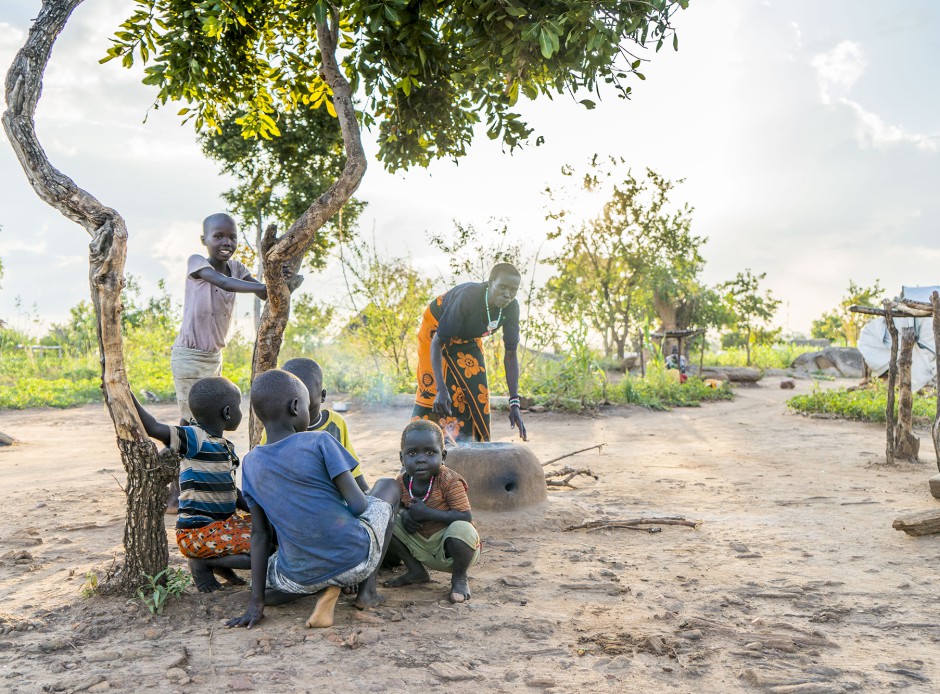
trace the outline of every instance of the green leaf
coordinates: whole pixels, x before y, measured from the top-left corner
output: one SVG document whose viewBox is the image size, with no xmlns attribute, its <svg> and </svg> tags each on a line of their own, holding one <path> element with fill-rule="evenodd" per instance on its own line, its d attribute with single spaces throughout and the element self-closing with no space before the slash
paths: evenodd
<svg viewBox="0 0 940 694">
<path fill-rule="evenodd" d="M 544 58 L 550 59 L 554 51 L 553 45 L 548 31 L 543 26 L 540 30 L 539 37 L 540 50 Z"/>
<path fill-rule="evenodd" d="M 585 106 L 588 110 L 593 110 L 596 106 L 595 102 L 591 100 L 587 99 L 585 99 L 578 102 Z"/>
</svg>

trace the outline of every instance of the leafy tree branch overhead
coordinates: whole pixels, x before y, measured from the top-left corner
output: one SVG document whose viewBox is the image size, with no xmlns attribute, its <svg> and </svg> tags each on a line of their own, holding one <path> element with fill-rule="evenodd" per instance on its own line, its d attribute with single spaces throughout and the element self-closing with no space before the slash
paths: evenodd
<svg viewBox="0 0 940 694">
<path fill-rule="evenodd" d="M 669 20 L 678 7 L 688 7 L 688 0 L 539 0 L 459 0 L 451 2 L 403 0 L 306 3 L 264 0 L 185 2 L 178 0 L 136 0 L 136 9 L 121 27 L 105 60 L 119 58 L 129 67 L 137 58 L 147 64 L 144 82 L 157 86 L 156 106 L 183 101 L 181 115 L 193 120 L 197 129 L 214 128 L 237 111 L 244 136 L 268 138 L 279 135 L 277 114 L 303 107 L 334 109 L 332 88 L 322 76 L 322 47 L 318 45 L 316 26 L 325 22 L 331 9 L 337 13 L 342 67 L 355 93 L 362 96 L 360 119 L 367 126 L 378 125 L 379 158 L 391 170 L 426 165 L 435 158 L 463 156 L 478 123 L 485 121 L 488 135 L 512 149 L 526 141 L 532 131 L 515 108 L 520 93 L 530 98 L 580 92 L 597 93 L 607 83 L 623 98 L 631 95 L 630 77 L 644 79 L 641 69 L 645 46 L 679 45 Z M 594 106 L 590 99 L 581 100 L 588 109 Z"/>
</svg>

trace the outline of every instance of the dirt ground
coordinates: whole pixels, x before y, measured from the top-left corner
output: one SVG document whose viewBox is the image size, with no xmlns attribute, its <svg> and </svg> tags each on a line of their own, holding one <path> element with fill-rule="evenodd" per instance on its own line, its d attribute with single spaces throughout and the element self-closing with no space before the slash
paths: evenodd
<svg viewBox="0 0 940 694">
<path fill-rule="evenodd" d="M 789 415 L 776 378 L 757 387 L 738 390 L 734 401 L 663 413 L 621 408 L 592 417 L 545 413 L 526 416 L 531 448 L 543 461 L 598 442 L 607 446 L 557 463 L 589 467 L 601 477 L 569 490 L 550 490 L 548 504 L 521 514 L 474 514 L 484 540 L 484 555 L 471 572 L 472 601 L 455 607 L 445 600 L 450 577 L 436 573 L 431 584 L 383 590 L 388 602 L 374 611 L 360 613 L 341 597 L 334 628 L 312 631 L 303 627 L 314 600 L 268 609 L 263 623 L 249 631 L 225 629 L 223 620 L 242 613 L 248 596 L 242 587 L 202 596 L 192 589 L 155 618 L 136 600 L 79 596 L 86 571 L 105 572 L 121 549 L 123 517 L 122 473 L 110 423 L 101 407 L 0 413 L 0 430 L 19 438 L 19 445 L 0 449 L 5 517 L 0 535 L 0 691 L 360 692 L 404 691 L 709 692 L 758 691 L 801 694 L 902 689 L 926 693 L 940 689 L 940 536 L 912 538 L 890 527 L 898 514 L 939 507 L 928 491 L 927 478 L 936 471 L 929 439 L 922 431 L 925 464 L 887 467 L 881 426 Z M 397 437 L 409 414 L 405 408 L 354 408 L 346 418 L 369 479 L 397 473 Z M 627 530 L 564 531 L 584 519 L 680 516 L 701 521 L 700 527 L 663 526 L 657 534 Z M 493 424 L 497 440 L 512 440 L 502 414 Z M 175 407 L 161 404 L 153 412 L 165 420 L 173 419 Z M 173 545 L 170 564 L 184 565 Z M 234 438 L 244 453 L 245 430 Z M 799 380 L 797 393 L 812 387 Z"/>
</svg>

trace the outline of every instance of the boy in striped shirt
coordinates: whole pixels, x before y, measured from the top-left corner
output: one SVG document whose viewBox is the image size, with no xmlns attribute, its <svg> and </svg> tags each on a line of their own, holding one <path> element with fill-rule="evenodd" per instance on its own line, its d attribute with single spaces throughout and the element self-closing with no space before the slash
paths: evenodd
<svg viewBox="0 0 940 694">
<path fill-rule="evenodd" d="M 194 424 L 187 426 L 177 426 L 160 423 L 134 399 L 138 414 L 148 435 L 160 441 L 181 456 L 179 480 L 181 490 L 176 528 L 177 543 L 183 556 L 187 557 L 194 583 L 200 592 L 211 592 L 221 588 L 217 575 L 233 586 L 245 583 L 232 569 L 250 569 L 250 516 L 237 514 L 237 509 L 248 510 L 235 484 L 235 471 L 239 463 L 232 443 L 223 437 L 224 432 L 236 430 L 241 421 L 241 394 L 237 386 L 226 378 L 214 377 L 198 380 L 189 392 L 189 405 L 194 417 Z"/>
</svg>

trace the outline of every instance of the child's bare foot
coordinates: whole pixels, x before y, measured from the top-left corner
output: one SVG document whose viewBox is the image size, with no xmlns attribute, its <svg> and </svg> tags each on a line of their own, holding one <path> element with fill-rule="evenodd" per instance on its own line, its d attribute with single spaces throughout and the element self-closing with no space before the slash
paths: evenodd
<svg viewBox="0 0 940 694">
<path fill-rule="evenodd" d="M 379 593 L 374 587 L 364 589 L 360 586 L 354 604 L 358 609 L 362 610 L 375 607 L 385 602 L 385 597 Z"/>
<path fill-rule="evenodd" d="M 224 581 L 227 585 L 234 586 L 246 585 L 246 581 L 237 575 L 231 568 L 225 567 L 213 567 L 214 576 Z"/>
<path fill-rule="evenodd" d="M 213 569 L 207 566 L 204 561 L 199 559 L 189 558 L 188 565 L 195 585 L 198 591 L 202 593 L 210 593 L 221 589 L 222 587 L 213 574 Z"/>
<path fill-rule="evenodd" d="M 340 594 L 340 588 L 336 586 L 330 586 L 322 591 L 318 597 L 316 606 L 306 624 L 307 628 L 324 628 L 332 626 L 334 619 L 335 606 Z"/>
<path fill-rule="evenodd" d="M 449 598 L 450 602 L 455 603 L 461 603 L 470 600 L 471 596 L 467 576 L 454 574 L 452 577 L 451 588 L 451 592 Z"/>
<path fill-rule="evenodd" d="M 413 584 L 429 583 L 430 577 L 426 569 L 422 566 L 416 569 L 410 569 L 401 575 L 383 582 L 383 585 L 387 587 L 400 587 Z"/>
</svg>

